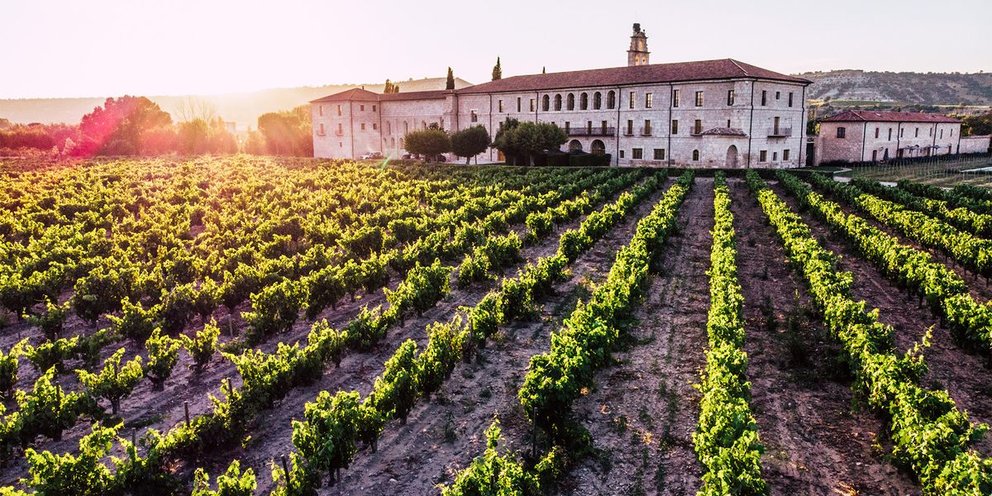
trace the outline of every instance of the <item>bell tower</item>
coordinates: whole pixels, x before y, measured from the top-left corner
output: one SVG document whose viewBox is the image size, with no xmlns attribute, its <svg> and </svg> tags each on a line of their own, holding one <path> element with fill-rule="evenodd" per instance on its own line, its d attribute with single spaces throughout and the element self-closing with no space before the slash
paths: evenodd
<svg viewBox="0 0 992 496">
<path fill-rule="evenodd" d="M 633 33 L 631 37 L 630 47 L 628 51 L 628 66 L 649 65 L 649 53 L 647 46 L 647 36 L 645 31 L 642 31 L 639 23 L 633 23 Z"/>
</svg>

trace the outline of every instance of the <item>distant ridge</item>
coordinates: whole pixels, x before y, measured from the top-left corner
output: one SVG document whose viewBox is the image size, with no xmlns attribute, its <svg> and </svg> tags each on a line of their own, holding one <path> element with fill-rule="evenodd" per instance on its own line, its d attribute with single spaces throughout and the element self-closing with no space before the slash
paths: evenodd
<svg viewBox="0 0 992 496">
<path fill-rule="evenodd" d="M 823 100 L 828 98 L 833 101 L 874 102 L 897 104 L 913 104 L 939 106 L 955 105 L 976 106 L 992 106 L 992 73 L 948 73 L 876 72 L 857 70 L 836 70 L 823 72 L 809 72 L 795 75 L 814 81 L 807 91 L 807 99 Z"/>
<path fill-rule="evenodd" d="M 348 84 L 311 87 L 283 88 L 219 95 L 153 96 L 148 97 L 172 115 L 174 120 L 179 120 L 178 111 L 189 99 L 209 104 L 218 116 L 229 122 L 235 122 L 239 131 L 255 128 L 258 116 L 268 112 L 286 110 L 305 104 L 315 99 L 352 88 L 361 87 L 374 92 L 382 92 L 385 83 L 373 84 Z M 0 117 L 16 123 L 77 123 L 83 115 L 92 111 L 94 107 L 102 105 L 107 97 L 81 98 L 5 99 L 0 99 Z M 400 86 L 400 93 L 445 89 L 446 77 L 393 81 Z M 461 88 L 472 84 L 462 79 L 455 78 L 455 88 Z"/>
</svg>

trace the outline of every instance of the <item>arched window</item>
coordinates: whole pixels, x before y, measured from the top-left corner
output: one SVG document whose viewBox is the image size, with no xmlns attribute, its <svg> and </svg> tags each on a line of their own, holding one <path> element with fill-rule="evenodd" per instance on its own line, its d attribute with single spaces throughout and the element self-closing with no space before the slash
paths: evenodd
<svg viewBox="0 0 992 496">
<path fill-rule="evenodd" d="M 550 107 L 550 99 L 549 95 L 545 95 L 543 96 L 542 109 L 544 111 L 549 111 Z"/>
<path fill-rule="evenodd" d="M 585 93 L 581 93 L 580 98 L 580 110 L 587 110 L 588 108 L 588 95 Z"/>
<path fill-rule="evenodd" d="M 602 105 L 602 97 L 600 92 L 595 92 L 593 98 L 593 107 L 596 111 L 597 110 L 601 109 Z"/>
<path fill-rule="evenodd" d="M 695 161 L 699 161 L 700 157 L 700 155 L 699 150 L 693 150 L 692 155 L 692 160 Z"/>
<path fill-rule="evenodd" d="M 615 91 L 612 90 L 608 92 L 607 97 L 607 109 L 614 109 L 616 105 L 616 96 Z"/>
<path fill-rule="evenodd" d="M 555 96 L 554 103 L 554 110 L 557 111 L 561 111 L 562 107 L 562 98 L 560 94 L 556 94 Z"/>
<path fill-rule="evenodd" d="M 574 94 L 571 94 L 571 93 L 567 95 L 567 110 L 571 111 L 575 109 L 575 99 Z"/>
</svg>

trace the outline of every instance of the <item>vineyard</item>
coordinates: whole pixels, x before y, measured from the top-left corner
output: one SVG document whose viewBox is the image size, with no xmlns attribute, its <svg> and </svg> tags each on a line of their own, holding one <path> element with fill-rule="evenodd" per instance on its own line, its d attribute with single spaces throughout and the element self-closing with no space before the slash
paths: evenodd
<svg viewBox="0 0 992 496">
<path fill-rule="evenodd" d="M 391 165 L 238 156 L 187 160 L 113 160 L 60 164 L 0 164 L 0 495 L 377 495 L 900 494 L 992 495 L 992 388 L 988 379 L 992 359 L 992 194 L 973 185 L 947 189 L 910 181 L 891 187 L 862 176 L 844 184 L 818 174 L 703 174 L 659 169 Z"/>
</svg>

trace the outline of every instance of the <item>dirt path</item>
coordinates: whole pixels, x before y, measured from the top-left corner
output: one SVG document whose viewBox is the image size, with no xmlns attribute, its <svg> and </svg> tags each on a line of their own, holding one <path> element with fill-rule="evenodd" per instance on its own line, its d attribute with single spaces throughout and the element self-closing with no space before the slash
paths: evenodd
<svg viewBox="0 0 992 496">
<path fill-rule="evenodd" d="M 574 495 L 658 494 L 694 494 L 699 485 L 700 468 L 692 448 L 691 435 L 697 425 L 699 394 L 693 387 L 704 364 L 706 314 L 709 304 L 707 271 L 713 221 L 712 179 L 699 178 L 679 211 L 678 222 L 681 231 L 670 238 L 663 252 L 660 272 L 650 276 L 646 300 L 634 312 L 635 323 L 629 331 L 629 338 L 614 356 L 616 364 L 598 374 L 595 390 L 576 402 L 576 417 L 590 431 L 597 456 L 584 459 L 563 481 L 560 493 Z"/>
<path fill-rule="evenodd" d="M 891 283 L 873 264 L 848 245 L 841 235 L 832 234 L 825 224 L 810 212 L 804 212 L 803 216 L 813 233 L 829 249 L 842 256 L 840 268 L 854 273 L 853 296 L 857 299 L 864 299 L 871 307 L 879 309 L 879 321 L 893 326 L 896 348 L 901 352 L 905 352 L 921 339 L 928 328 L 933 328 L 932 346 L 925 351 L 924 356 L 929 369 L 922 382 L 924 386 L 937 389 L 947 389 L 959 408 L 969 412 L 973 421 L 992 422 L 992 385 L 988 380 L 988 369 L 984 358 L 967 352 L 955 345 L 954 340 L 948 329 L 940 324 L 940 319 L 927 307 L 918 305 L 918 300 L 908 292 Z M 775 186 L 775 191 L 795 209 L 798 204 L 795 198 L 785 193 L 783 188 Z M 987 438 L 976 446 L 986 456 L 992 454 L 992 440 Z"/>
<path fill-rule="evenodd" d="M 785 252 L 755 199 L 742 181 L 731 181 L 738 252 L 738 272 L 744 296 L 744 312 L 747 337 L 745 348 L 749 356 L 748 375 L 752 383 L 752 407 L 766 451 L 762 459 L 763 473 L 772 494 L 872 494 L 903 495 L 920 493 L 912 480 L 893 466 L 873 447 L 883 427 L 879 417 L 854 407 L 849 375 L 839 360 L 841 350 L 816 313 L 801 277 L 788 264 Z"/>
<path fill-rule="evenodd" d="M 449 482 L 454 474 L 484 450 L 482 434 L 497 413 L 500 417 L 504 431 L 505 448 L 523 449 L 522 440 L 526 439 L 527 424 L 515 395 L 522 382 L 530 356 L 547 350 L 551 331 L 560 326 L 561 319 L 569 314 L 578 298 L 588 297 L 588 281 L 601 279 L 609 269 L 617 249 L 628 241 L 638 218 L 646 214 L 661 195 L 660 190 L 643 201 L 634 212 L 608 233 L 573 264 L 570 279 L 556 287 L 557 293 L 543 307 L 540 319 L 529 322 L 517 322 L 501 330 L 495 339 L 472 364 L 458 366 L 441 391 L 430 403 L 420 403 L 411 414 L 406 426 L 391 424 L 383 435 L 377 453 L 363 451 L 341 482 L 328 494 L 437 494 L 436 484 Z"/>
</svg>

